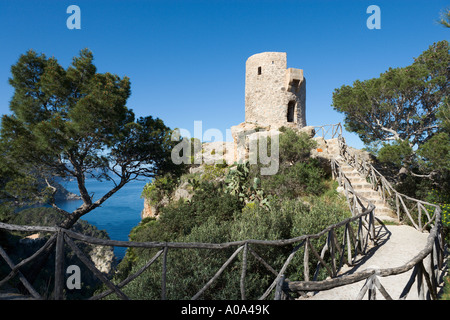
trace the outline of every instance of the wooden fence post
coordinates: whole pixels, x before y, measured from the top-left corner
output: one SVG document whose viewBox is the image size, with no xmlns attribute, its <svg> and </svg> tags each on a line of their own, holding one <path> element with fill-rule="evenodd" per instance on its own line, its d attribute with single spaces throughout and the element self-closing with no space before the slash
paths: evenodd
<svg viewBox="0 0 450 320">
<path fill-rule="evenodd" d="M 54 295 L 54 300 L 63 300 L 64 276 L 64 232 L 61 228 L 57 234 L 56 246 L 55 257 L 55 272 Z"/>
<path fill-rule="evenodd" d="M 168 248 L 166 245 L 164 248 L 162 266 L 162 273 L 161 288 L 162 286 L 161 293 L 161 300 L 166 300 L 166 283 L 167 265 L 167 256 Z"/>
<path fill-rule="evenodd" d="M 304 267 L 304 281 L 308 281 L 310 280 L 309 275 L 309 239 L 307 239 L 305 243 L 304 256 L 304 261 L 303 259 Z"/>
<path fill-rule="evenodd" d="M 243 252 L 243 254 L 242 269 L 240 281 L 241 299 L 243 300 L 247 299 L 245 297 L 245 281 L 247 265 L 247 260 L 248 246 L 248 242 L 245 242 Z"/>
<path fill-rule="evenodd" d="M 276 300 L 286 300 L 286 296 L 283 290 L 285 280 L 285 276 L 283 273 L 279 279 L 279 280 L 276 285 L 275 297 L 273 298 Z"/>
</svg>

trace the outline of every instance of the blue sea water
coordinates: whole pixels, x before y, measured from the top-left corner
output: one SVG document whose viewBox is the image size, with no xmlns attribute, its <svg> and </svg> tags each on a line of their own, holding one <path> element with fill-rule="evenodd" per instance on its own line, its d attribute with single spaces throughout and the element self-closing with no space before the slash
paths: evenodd
<svg viewBox="0 0 450 320">
<path fill-rule="evenodd" d="M 140 196 L 143 189 L 147 181 L 137 181 L 135 180 L 128 183 L 113 195 L 100 206 L 82 217 L 81 219 L 86 221 L 100 229 L 106 231 L 112 240 L 116 240 L 127 241 L 131 229 L 137 225 L 141 219 L 141 213 L 143 209 L 144 201 Z M 112 182 L 105 181 L 101 182 L 94 179 L 87 179 L 86 186 L 90 194 L 94 193 L 93 201 L 95 201 L 105 194 L 114 186 Z M 58 206 L 70 213 L 82 204 L 82 200 L 71 200 L 69 201 L 59 202 Z M 61 183 L 68 191 L 79 194 L 75 180 Z M 123 259 L 127 248 L 119 247 L 114 247 L 114 253 L 118 259 Z"/>
</svg>

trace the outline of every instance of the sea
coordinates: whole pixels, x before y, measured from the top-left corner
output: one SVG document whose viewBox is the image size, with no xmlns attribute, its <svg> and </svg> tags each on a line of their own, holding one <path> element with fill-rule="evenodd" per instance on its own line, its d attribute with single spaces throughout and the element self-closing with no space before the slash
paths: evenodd
<svg viewBox="0 0 450 320">
<path fill-rule="evenodd" d="M 99 207 L 84 215 L 81 219 L 86 221 L 95 226 L 99 229 L 107 232 L 111 240 L 129 241 L 128 237 L 131 229 L 138 225 L 141 220 L 141 213 L 144 207 L 144 199 L 140 198 L 143 188 L 148 181 L 133 180 L 128 183 L 108 199 Z M 86 179 L 86 188 L 93 197 L 93 201 L 97 200 L 110 190 L 114 185 L 112 181 L 99 181 L 95 179 Z M 69 212 L 71 212 L 77 208 L 82 204 L 82 200 L 69 200 L 56 203 L 59 207 Z M 72 193 L 79 194 L 76 181 L 64 181 L 60 184 Z M 127 248 L 121 247 L 114 247 L 114 252 L 118 260 L 121 260 L 125 255 Z"/>
</svg>

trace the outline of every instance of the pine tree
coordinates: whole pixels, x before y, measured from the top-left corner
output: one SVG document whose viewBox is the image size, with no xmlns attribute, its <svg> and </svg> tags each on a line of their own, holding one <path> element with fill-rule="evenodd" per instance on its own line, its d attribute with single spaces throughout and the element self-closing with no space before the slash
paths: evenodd
<svg viewBox="0 0 450 320">
<path fill-rule="evenodd" d="M 3 115 L 1 125 L 0 150 L 1 156 L 0 171 L 5 174 L 0 180 L 4 199 L 13 199 L 19 202 L 26 198 L 33 201 L 47 201 L 56 209 L 67 217 L 60 227 L 69 228 L 81 217 L 99 206 L 129 182 L 141 176 L 150 177 L 164 173 L 182 170 L 181 166 L 174 166 L 170 158 L 171 150 L 176 142 L 171 140 L 171 130 L 159 119 L 149 116 L 136 119 L 133 111 L 126 106 L 131 91 L 129 78 L 108 73 L 98 73 L 93 61 L 93 54 L 86 48 L 76 57 L 68 68 L 64 69 L 54 57 L 48 58 L 31 50 L 22 55 L 12 67 L 9 82 L 14 89 L 14 94 L 10 103 L 11 115 Z M 71 213 L 64 211 L 56 205 L 53 197 L 56 191 L 53 179 L 57 177 L 72 178 L 77 182 L 79 192 L 83 202 L 81 206 Z M 86 186 L 86 178 L 114 181 L 114 187 L 95 201 Z"/>
</svg>

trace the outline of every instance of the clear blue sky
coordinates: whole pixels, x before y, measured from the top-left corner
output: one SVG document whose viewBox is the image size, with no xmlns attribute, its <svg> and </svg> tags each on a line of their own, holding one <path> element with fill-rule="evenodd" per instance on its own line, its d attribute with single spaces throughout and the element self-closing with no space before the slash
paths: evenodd
<svg viewBox="0 0 450 320">
<path fill-rule="evenodd" d="M 203 120 L 203 129 L 216 128 L 223 131 L 244 121 L 244 80 L 246 59 L 253 54 L 266 51 L 287 51 L 288 67 L 303 69 L 307 82 L 307 125 L 318 125 L 342 122 L 344 117 L 331 108 L 333 89 L 354 81 L 376 77 L 390 67 L 399 67 L 408 65 L 434 42 L 449 38 L 450 31 L 435 23 L 443 9 L 450 5 L 449 1 L 431 0 L 386 1 L 264 0 L 178 0 L 160 0 L 96 1 L 66 0 L 40 1 L 0 0 L 0 114 L 9 113 L 9 102 L 13 93 L 8 83 L 10 68 L 24 52 L 30 49 L 56 57 L 65 68 L 82 48 L 89 48 L 93 53 L 98 71 L 131 77 L 132 93 L 127 105 L 139 116 L 153 115 L 160 118 L 171 128 L 179 127 L 193 131 L 193 122 Z M 374 4 L 381 8 L 381 30 L 370 30 L 366 27 L 367 7 Z M 81 8 L 81 30 L 70 30 L 66 27 L 67 7 L 73 4 Z M 354 135 L 346 134 L 347 142 L 356 147 L 362 147 L 361 142 Z"/>
</svg>

